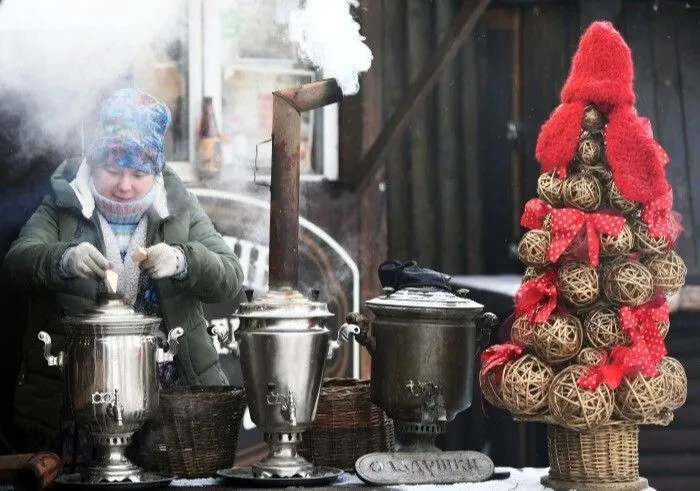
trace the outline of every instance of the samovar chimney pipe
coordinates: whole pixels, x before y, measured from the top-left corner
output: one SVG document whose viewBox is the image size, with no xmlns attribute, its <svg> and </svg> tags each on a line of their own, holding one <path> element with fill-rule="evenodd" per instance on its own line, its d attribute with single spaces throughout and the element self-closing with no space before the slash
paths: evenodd
<svg viewBox="0 0 700 491">
<path fill-rule="evenodd" d="M 342 92 L 335 79 L 326 79 L 287 89 L 273 92 L 272 160 L 271 165 L 271 186 L 269 256 L 269 289 L 284 287 L 296 288 L 298 284 L 299 254 L 299 206 L 301 113 L 342 101 Z"/>
</svg>

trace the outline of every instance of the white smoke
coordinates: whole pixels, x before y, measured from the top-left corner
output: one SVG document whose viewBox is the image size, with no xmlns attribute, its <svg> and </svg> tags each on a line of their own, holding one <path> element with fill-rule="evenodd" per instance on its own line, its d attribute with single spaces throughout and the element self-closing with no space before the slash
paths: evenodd
<svg viewBox="0 0 700 491">
<path fill-rule="evenodd" d="M 171 41 L 186 32 L 180 2 L 172 0 L 4 0 L 0 5 L 0 96 L 20 98 L 26 107 L 28 119 L 22 133 L 22 150 L 31 153 L 31 147 L 47 144 L 57 149 L 76 138 L 77 130 L 88 113 L 93 110 L 107 91 L 112 91 L 129 72 L 137 56 L 160 43 Z"/>
<path fill-rule="evenodd" d="M 373 57 L 371 51 L 364 42 L 364 37 L 360 35 L 360 26 L 353 18 L 350 12 L 350 7 L 357 7 L 357 0 L 307 0 L 303 9 L 292 12 L 289 25 L 290 38 L 297 43 L 303 55 L 324 72 L 324 76 L 335 78 L 345 95 L 353 95 L 359 91 L 359 72 L 365 72 L 370 68 Z"/>
</svg>

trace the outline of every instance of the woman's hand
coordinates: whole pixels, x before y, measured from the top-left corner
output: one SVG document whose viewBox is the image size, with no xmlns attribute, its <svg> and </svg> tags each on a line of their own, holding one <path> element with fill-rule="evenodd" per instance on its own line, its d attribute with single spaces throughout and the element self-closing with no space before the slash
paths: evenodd
<svg viewBox="0 0 700 491">
<path fill-rule="evenodd" d="M 61 267 L 68 276 L 77 276 L 88 279 L 99 279 L 104 278 L 107 270 L 110 269 L 110 263 L 97 248 L 87 242 L 83 242 L 76 246 L 67 249 L 61 260 Z"/>
<path fill-rule="evenodd" d="M 164 243 L 160 243 L 146 249 L 147 257 L 141 264 L 141 267 L 146 270 L 150 277 L 154 279 L 159 279 L 174 276 L 181 276 L 186 270 L 186 259 L 184 254 L 179 248 L 168 245 Z"/>
</svg>

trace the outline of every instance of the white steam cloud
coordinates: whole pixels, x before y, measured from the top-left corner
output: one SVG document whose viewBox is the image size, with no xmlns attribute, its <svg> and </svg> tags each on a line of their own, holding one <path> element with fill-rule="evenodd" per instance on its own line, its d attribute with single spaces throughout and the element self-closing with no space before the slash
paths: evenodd
<svg viewBox="0 0 700 491">
<path fill-rule="evenodd" d="M 324 72 L 324 76 L 335 78 L 345 95 L 353 95 L 359 91 L 359 73 L 367 71 L 371 67 L 372 54 L 359 32 L 360 27 L 350 13 L 350 6 L 357 7 L 357 0 L 307 0 L 304 8 L 293 12 L 290 18 L 289 29 L 291 40 L 297 43 L 303 55 Z"/>
<path fill-rule="evenodd" d="M 33 147 L 47 144 L 55 148 L 74 141 L 81 123 L 104 95 L 119 87 L 114 85 L 128 75 L 138 54 L 159 43 L 174 40 L 187 32 L 180 1 L 167 0 L 4 0 L 0 5 L 0 95 L 20 99 L 25 104 L 28 118 L 22 132 L 22 150 L 29 153 Z"/>
</svg>

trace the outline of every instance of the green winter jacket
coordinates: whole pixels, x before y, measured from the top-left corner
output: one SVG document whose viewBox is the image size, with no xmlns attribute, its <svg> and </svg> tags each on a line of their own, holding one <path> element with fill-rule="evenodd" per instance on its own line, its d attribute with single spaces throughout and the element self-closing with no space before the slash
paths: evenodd
<svg viewBox="0 0 700 491">
<path fill-rule="evenodd" d="M 81 161 L 73 158 L 61 164 L 51 178 L 53 193 L 45 197 L 42 203 L 23 228 L 7 254 L 4 265 L 9 278 L 32 292 L 27 330 L 24 339 L 23 363 L 17 384 L 15 399 L 15 422 L 28 434 L 56 443 L 62 420 L 68 416 L 63 407 L 61 371 L 55 367 L 48 367 L 43 357 L 43 347 L 36 337 L 41 329 L 52 335 L 54 354 L 65 346 L 65 329 L 60 321 L 60 316 L 67 313 L 79 313 L 94 305 L 98 282 L 79 278 L 63 280 L 58 273 L 58 263 L 66 249 L 85 241 L 90 242 L 104 254 L 105 250 L 97 214 L 88 210 L 88 219 L 75 189 L 69 184 L 75 177 Z M 179 341 L 176 364 L 180 378 L 189 385 L 224 385 L 228 383 L 218 361 L 218 355 L 208 334 L 201 303 L 217 303 L 229 300 L 233 302 L 242 287 L 243 273 L 237 258 L 216 231 L 194 195 L 188 192 L 176 174 L 167 165 L 162 173 L 167 197 L 167 213 L 159 214 L 152 208 L 148 211 L 147 246 L 162 242 L 182 247 L 187 259 L 187 278 L 183 280 L 167 278 L 154 281 L 166 332 L 179 325 L 185 332 Z"/>
</svg>

